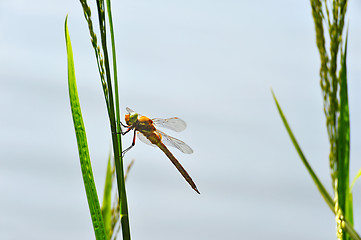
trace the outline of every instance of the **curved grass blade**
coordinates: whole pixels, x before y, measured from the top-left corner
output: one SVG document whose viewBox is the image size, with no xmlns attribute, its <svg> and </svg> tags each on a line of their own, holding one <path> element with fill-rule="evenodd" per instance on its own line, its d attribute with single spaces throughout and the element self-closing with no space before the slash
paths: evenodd
<svg viewBox="0 0 361 240">
<path fill-rule="evenodd" d="M 320 181 L 308 162 L 301 149 L 294 135 L 293 134 L 285 117 L 278 102 L 274 93 L 273 90 L 271 90 L 273 97 L 280 115 L 293 144 L 307 170 L 311 176 L 312 179 L 316 185 L 322 196 L 331 209 L 333 209 L 334 205 L 333 201 L 331 197 Z"/>
<path fill-rule="evenodd" d="M 284 115 L 280 106 L 272 89 L 271 90 L 272 94 L 278 110 L 284 124 L 294 146 L 306 168 L 314 182 L 319 191 L 327 204 L 330 208 L 333 213 L 335 214 L 334 204 L 333 200 L 311 167 L 303 153 L 295 137 L 292 132 L 288 123 Z M 343 222 L 344 228 L 351 238 L 355 240 L 361 240 L 360 236 L 357 233 L 354 229 L 352 225 L 347 219 L 343 218 Z"/>
<path fill-rule="evenodd" d="M 107 239 L 100 207 L 95 184 L 93 175 L 87 143 L 86 133 L 82 117 L 80 105 L 77 90 L 73 57 L 73 55 L 66 17 L 65 22 L 65 37 L 67 50 L 68 70 L 68 79 L 69 95 L 74 126 L 75 128 L 79 154 L 81 167 L 83 178 L 85 188 L 90 212 L 92 220 L 94 232 L 97 240 L 100 239 L 100 240 Z"/>
</svg>

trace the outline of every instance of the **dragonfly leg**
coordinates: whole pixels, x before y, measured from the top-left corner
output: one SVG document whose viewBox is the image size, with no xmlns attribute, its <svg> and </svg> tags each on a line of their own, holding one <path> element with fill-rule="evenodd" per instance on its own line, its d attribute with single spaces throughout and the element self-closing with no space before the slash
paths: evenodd
<svg viewBox="0 0 361 240">
<path fill-rule="evenodd" d="M 127 130 L 123 132 L 123 130 L 124 129 L 120 128 L 120 132 L 116 132 L 116 134 L 120 134 L 124 135 L 129 132 L 129 131 L 133 129 L 133 128 L 134 127 L 130 126 L 124 124 L 120 121 L 119 121 L 122 127 L 127 129 Z"/>
<path fill-rule="evenodd" d="M 125 128 L 126 128 L 130 127 L 124 124 L 120 121 L 119 121 L 121 125 Z"/>
<path fill-rule="evenodd" d="M 122 152 L 122 157 L 124 157 L 125 153 L 131 149 L 131 148 L 135 146 L 136 135 L 136 131 L 134 130 L 133 140 L 131 146 L 130 146 Z M 125 132 L 129 132 L 131 129 L 130 128 Z"/>
<path fill-rule="evenodd" d="M 127 128 L 127 130 L 123 132 L 122 128 L 120 133 L 118 132 L 116 132 L 116 134 L 120 134 L 124 135 L 131 131 L 131 130 L 135 128 L 131 126 L 127 126 L 125 125 L 123 126 Z"/>
<path fill-rule="evenodd" d="M 131 131 L 133 128 L 134 127 L 128 127 L 128 128 L 125 132 L 121 132 L 122 135 L 124 135 Z"/>
</svg>

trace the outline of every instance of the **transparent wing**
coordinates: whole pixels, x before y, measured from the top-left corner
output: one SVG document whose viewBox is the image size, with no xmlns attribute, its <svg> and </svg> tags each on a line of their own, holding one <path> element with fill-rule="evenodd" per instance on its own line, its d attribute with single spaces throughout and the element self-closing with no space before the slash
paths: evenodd
<svg viewBox="0 0 361 240">
<path fill-rule="evenodd" d="M 126 110 L 129 114 L 136 113 L 135 111 L 127 107 L 126 106 Z M 137 112 L 138 116 L 144 116 L 142 115 L 138 113 Z"/>
<path fill-rule="evenodd" d="M 137 131 L 137 136 L 139 140 L 146 144 L 151 146 L 156 147 L 156 145 L 152 144 L 142 133 Z"/>
<path fill-rule="evenodd" d="M 134 113 L 136 112 L 131 109 L 127 107 L 126 106 L 126 110 L 129 114 Z"/>
<path fill-rule="evenodd" d="M 158 126 L 170 129 L 177 132 L 181 132 L 181 131 L 185 130 L 186 126 L 186 122 L 181 119 L 177 117 L 172 117 L 174 118 L 162 119 L 158 118 L 152 119 L 153 123 Z"/>
<path fill-rule="evenodd" d="M 165 145 L 177 148 L 178 149 L 182 152 L 188 154 L 194 153 L 193 152 L 192 148 L 187 145 L 187 144 L 180 140 L 170 136 L 161 131 L 157 130 L 156 130 L 158 133 L 162 135 L 162 141 Z"/>
</svg>

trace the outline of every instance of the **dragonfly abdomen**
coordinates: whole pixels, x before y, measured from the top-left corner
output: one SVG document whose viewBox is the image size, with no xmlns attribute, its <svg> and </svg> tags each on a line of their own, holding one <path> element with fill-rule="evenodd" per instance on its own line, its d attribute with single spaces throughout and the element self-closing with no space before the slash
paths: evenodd
<svg viewBox="0 0 361 240">
<path fill-rule="evenodd" d="M 143 131 L 145 130 L 141 131 L 141 132 L 152 144 L 156 145 L 161 142 L 162 137 L 155 131 Z"/>
<path fill-rule="evenodd" d="M 160 143 L 156 144 L 166 155 L 171 161 L 181 174 L 184 178 L 195 191 L 199 194 L 200 194 L 195 184 L 192 179 L 188 173 L 174 156 L 163 143 L 159 142 Z"/>
</svg>

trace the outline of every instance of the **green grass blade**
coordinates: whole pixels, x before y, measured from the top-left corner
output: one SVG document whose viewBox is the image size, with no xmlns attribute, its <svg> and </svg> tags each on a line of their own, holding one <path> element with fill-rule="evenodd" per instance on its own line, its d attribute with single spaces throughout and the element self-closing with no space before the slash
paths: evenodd
<svg viewBox="0 0 361 240">
<path fill-rule="evenodd" d="M 351 193 L 356 182 L 361 175 L 361 168 L 360 168 L 357 174 L 354 178 L 351 185 L 350 190 Z"/>
<path fill-rule="evenodd" d="M 294 135 L 293 134 L 285 117 L 278 102 L 274 93 L 272 89 L 271 91 L 275 102 L 280 115 L 293 144 L 301 159 L 306 168 L 321 194 L 324 199 L 331 209 L 335 208 L 334 207 L 334 204 L 332 199 L 323 185 L 318 178 L 308 162 L 301 149 Z"/>
<path fill-rule="evenodd" d="M 346 212 L 347 218 L 352 226 L 353 226 L 353 196 L 352 192 L 347 193 L 349 194 L 349 195 L 347 199 L 348 201 L 346 205 Z"/>
<path fill-rule="evenodd" d="M 359 240 L 361 239 L 357 232 L 354 229 L 352 225 L 353 224 L 350 224 L 346 219 L 344 222 L 344 228 L 345 230 L 353 240 Z"/>
<path fill-rule="evenodd" d="M 75 73 L 73 55 L 66 17 L 65 22 L 65 35 L 67 51 L 68 69 L 68 79 L 69 95 L 74 126 L 75 128 L 79 154 L 81 167 L 83 178 L 85 188 L 90 212 L 92 220 L 94 232 L 97 240 L 100 239 L 100 240 L 107 239 L 98 198 L 92 170 L 91 165 L 87 142 L 86 134 L 81 112 L 79 100 L 77 92 Z"/>
<path fill-rule="evenodd" d="M 349 114 L 347 82 L 347 69 L 346 65 L 347 45 L 347 34 L 346 36 L 345 47 L 344 51 L 341 56 L 340 83 L 340 113 L 338 121 L 338 139 L 337 143 L 338 161 L 338 177 L 337 175 L 338 181 L 337 189 L 338 193 L 338 201 L 340 209 L 345 213 L 345 217 L 349 220 L 353 218 L 349 216 L 350 212 L 346 211 L 347 206 L 345 205 L 352 203 L 348 200 L 349 194 L 349 165 L 350 143 L 350 129 Z"/>
<path fill-rule="evenodd" d="M 112 235 L 112 227 L 111 220 L 112 214 L 111 197 L 112 183 L 112 179 L 113 173 L 111 165 L 111 154 L 109 154 L 105 181 L 103 198 L 102 207 L 101 209 L 105 227 L 106 233 L 108 234 L 108 238 L 110 239 Z"/>
<path fill-rule="evenodd" d="M 126 181 L 128 177 L 130 171 L 135 161 L 135 159 L 133 159 L 129 164 L 127 167 L 127 168 L 124 179 Z"/>
<path fill-rule="evenodd" d="M 116 125 L 117 139 L 119 152 L 122 152 L 122 145 L 121 136 L 120 132 L 121 134 L 120 117 L 119 96 L 119 88 L 118 84 L 117 67 L 116 56 L 115 41 L 113 24 L 112 17 L 111 4 L 110 0 L 106 0 L 107 9 L 109 25 L 111 38 L 112 54 L 113 66 L 114 88 L 115 103 Z M 126 206 L 125 208 L 124 205 L 128 206 L 126 202 L 124 202 L 124 196 L 122 201 L 120 201 L 120 205 L 123 204 L 123 207 L 119 208 L 122 209 L 122 213 L 125 213 L 126 216 L 128 216 L 128 211 Z M 130 235 L 129 230 L 129 225 L 127 228 L 126 224 L 122 224 L 122 231 L 126 233 L 126 235 Z M 123 159 L 120 155 L 119 160 L 120 162 L 120 166 L 123 166 Z M 124 182 L 126 180 L 127 174 L 125 174 L 124 178 Z M 125 192 L 121 194 L 125 195 Z"/>
<path fill-rule="evenodd" d="M 273 91 L 274 90 L 271 90 L 273 97 L 280 115 L 288 133 L 301 159 L 309 173 L 319 191 L 327 204 L 330 208 L 333 213 L 335 214 L 334 204 L 333 200 L 323 185 L 318 178 L 309 164 L 293 134 L 285 117 L 279 104 Z M 354 229 L 351 223 L 346 219 L 344 219 L 344 228 L 351 238 L 355 240 L 361 240 L 360 236 L 357 233 Z"/>
</svg>

